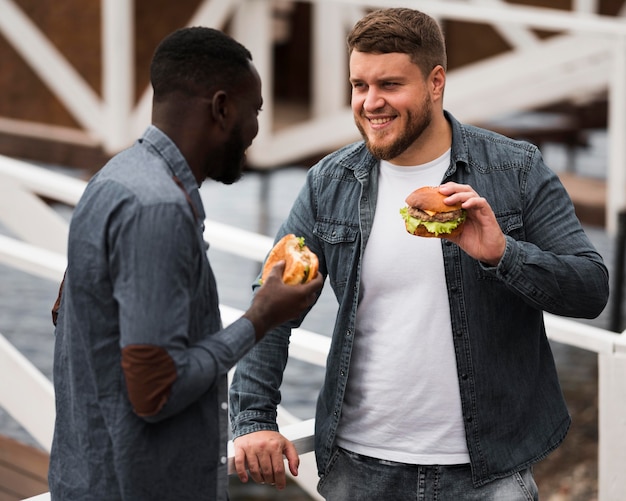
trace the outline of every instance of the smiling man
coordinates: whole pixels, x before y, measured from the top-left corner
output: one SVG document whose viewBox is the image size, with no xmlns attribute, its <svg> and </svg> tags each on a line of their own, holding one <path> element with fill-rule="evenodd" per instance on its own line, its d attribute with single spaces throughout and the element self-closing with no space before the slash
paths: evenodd
<svg viewBox="0 0 626 501">
<path fill-rule="evenodd" d="M 570 423 L 543 323 L 543 311 L 566 316 L 592 318 L 601 313 L 608 299 L 608 271 L 577 220 L 572 204 L 557 176 L 544 163 L 538 147 L 458 122 L 442 105 L 446 80 L 446 56 L 443 34 L 434 20 L 420 11 L 397 8 L 376 10 L 357 22 L 348 37 L 354 120 L 364 139 L 327 156 L 314 166 L 277 237 L 290 233 L 301 235 L 319 258 L 321 274 L 331 283 L 339 308 L 316 414 L 316 456 L 320 478 L 318 492 L 331 501 L 426 500 L 482 501 L 489 500 L 523 501 L 539 498 L 531 467 L 557 447 L 566 435 Z M 284 455 L 292 472 L 297 473 L 298 457 L 292 444 L 277 431 L 276 411 L 291 329 L 297 325 L 290 322 L 269 333 L 238 365 L 231 390 L 231 406 L 237 469 L 241 479 L 285 485 Z M 463 209 L 466 219 L 461 233 L 427 239 L 408 233 L 399 211 L 408 195 L 421 186 L 437 186 L 447 205 Z"/>
</svg>

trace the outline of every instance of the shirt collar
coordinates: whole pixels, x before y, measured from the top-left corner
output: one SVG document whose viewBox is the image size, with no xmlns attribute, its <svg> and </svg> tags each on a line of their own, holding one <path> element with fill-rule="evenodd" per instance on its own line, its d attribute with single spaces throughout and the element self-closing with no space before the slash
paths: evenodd
<svg viewBox="0 0 626 501">
<path fill-rule="evenodd" d="M 168 167 L 171 175 L 177 178 L 191 198 L 198 213 L 200 220 L 204 220 L 205 216 L 204 208 L 199 193 L 199 185 L 193 173 L 186 160 L 174 142 L 162 131 L 154 125 L 147 126 L 147 128 L 139 141 L 146 143 L 156 151 Z"/>
</svg>

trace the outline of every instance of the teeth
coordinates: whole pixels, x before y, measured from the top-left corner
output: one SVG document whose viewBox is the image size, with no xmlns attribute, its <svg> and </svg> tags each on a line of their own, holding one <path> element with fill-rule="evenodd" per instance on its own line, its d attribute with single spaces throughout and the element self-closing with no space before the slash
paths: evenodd
<svg viewBox="0 0 626 501">
<path fill-rule="evenodd" d="M 375 125 L 381 125 L 387 123 L 392 120 L 389 118 L 374 118 L 370 119 L 370 122 Z"/>
</svg>

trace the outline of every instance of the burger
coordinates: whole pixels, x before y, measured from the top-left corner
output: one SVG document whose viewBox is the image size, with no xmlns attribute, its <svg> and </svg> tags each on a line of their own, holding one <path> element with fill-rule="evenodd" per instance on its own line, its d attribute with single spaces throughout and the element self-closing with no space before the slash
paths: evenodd
<svg viewBox="0 0 626 501">
<path fill-rule="evenodd" d="M 278 241 L 271 250 L 264 265 L 261 278 L 261 283 L 263 283 L 276 263 L 282 260 L 286 261 L 282 279 L 284 283 L 290 285 L 303 284 L 312 280 L 316 277 L 319 266 L 319 262 L 317 256 L 305 245 L 303 237 L 297 237 L 293 234 L 287 234 Z"/>
<path fill-rule="evenodd" d="M 446 238 L 458 235 L 462 232 L 466 217 L 466 211 L 461 208 L 461 204 L 448 205 L 443 202 L 447 196 L 440 193 L 438 186 L 427 186 L 415 190 L 404 199 L 407 205 L 399 210 L 404 220 L 407 232 L 415 236 Z"/>
</svg>

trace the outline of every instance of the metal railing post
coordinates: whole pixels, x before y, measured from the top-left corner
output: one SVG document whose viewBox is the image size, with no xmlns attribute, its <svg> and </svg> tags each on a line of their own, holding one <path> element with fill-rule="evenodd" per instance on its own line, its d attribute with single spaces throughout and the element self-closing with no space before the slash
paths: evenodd
<svg viewBox="0 0 626 501">
<path fill-rule="evenodd" d="M 622 332 L 623 302 L 624 261 L 626 252 L 626 211 L 623 210 L 618 213 L 617 223 L 616 246 L 614 260 L 614 267 L 612 285 L 610 309 L 610 323 L 609 330 L 616 332 Z"/>
<path fill-rule="evenodd" d="M 622 336 L 616 336 L 613 354 L 598 354 L 599 370 L 598 449 L 598 501 L 622 501 L 626 492 L 626 477 L 624 473 L 624 466 L 626 462 L 626 401 L 626 394 L 624 390 L 626 378 L 626 339 Z"/>
</svg>

